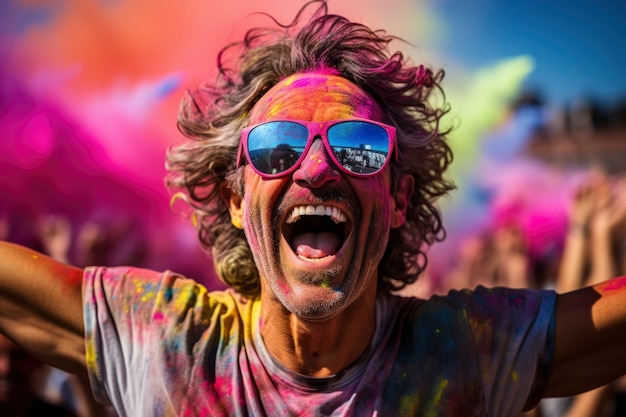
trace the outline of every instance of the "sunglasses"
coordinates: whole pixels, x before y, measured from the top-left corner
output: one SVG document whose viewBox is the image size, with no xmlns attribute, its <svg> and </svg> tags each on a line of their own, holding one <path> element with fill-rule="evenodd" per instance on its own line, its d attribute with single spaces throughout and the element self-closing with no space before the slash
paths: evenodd
<svg viewBox="0 0 626 417">
<path fill-rule="evenodd" d="M 263 178 L 270 179 L 289 175 L 299 167 L 315 138 L 320 137 L 329 155 L 337 167 L 344 173 L 360 177 L 366 177 L 376 175 L 386 167 L 394 150 L 396 138 L 396 129 L 392 126 L 366 119 L 343 119 L 326 122 L 313 122 L 289 120 L 274 120 L 265 122 L 243 129 L 237 160 L 237 167 L 241 166 L 244 153 L 252 169 Z"/>
</svg>

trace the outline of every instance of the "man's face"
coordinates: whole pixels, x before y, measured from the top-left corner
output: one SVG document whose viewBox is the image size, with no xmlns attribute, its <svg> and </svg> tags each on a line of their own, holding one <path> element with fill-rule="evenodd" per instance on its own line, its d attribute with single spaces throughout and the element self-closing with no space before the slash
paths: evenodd
<svg viewBox="0 0 626 417">
<path fill-rule="evenodd" d="M 334 165 L 320 139 L 316 138 L 301 164 L 292 174 L 278 179 L 264 180 L 246 164 L 244 194 L 242 201 L 231 206 L 231 215 L 241 215 L 245 233 L 260 273 L 264 306 L 269 302 L 283 306 L 300 318 L 314 320 L 324 319 L 335 315 L 361 297 L 368 297 L 371 302 L 376 294 L 378 266 L 387 244 L 390 227 L 400 225 L 399 218 L 404 219 L 404 209 L 399 217 L 395 199 L 390 194 L 390 168 L 373 177 L 359 178 L 343 173 Z M 298 74 L 281 81 L 263 96 L 251 111 L 249 125 L 276 119 L 290 119 L 319 122 L 356 117 L 380 121 L 382 112 L 373 99 L 357 86 L 341 77 L 318 72 Z"/>
</svg>

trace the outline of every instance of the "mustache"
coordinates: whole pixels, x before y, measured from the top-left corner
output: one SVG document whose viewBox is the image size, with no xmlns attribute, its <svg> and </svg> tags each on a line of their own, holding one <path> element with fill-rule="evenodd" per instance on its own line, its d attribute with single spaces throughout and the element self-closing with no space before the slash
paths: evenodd
<svg viewBox="0 0 626 417">
<path fill-rule="evenodd" d="M 335 187 L 323 187 L 318 189 L 316 188 L 309 189 L 306 204 L 311 205 L 322 205 L 331 202 L 343 203 L 352 214 L 357 218 L 361 216 L 362 209 L 354 193 L 343 188 Z M 276 221 L 281 217 L 282 211 L 280 208 L 291 206 L 290 201 L 289 187 L 284 190 L 277 203 L 276 208 L 273 212 L 273 220 Z"/>
</svg>

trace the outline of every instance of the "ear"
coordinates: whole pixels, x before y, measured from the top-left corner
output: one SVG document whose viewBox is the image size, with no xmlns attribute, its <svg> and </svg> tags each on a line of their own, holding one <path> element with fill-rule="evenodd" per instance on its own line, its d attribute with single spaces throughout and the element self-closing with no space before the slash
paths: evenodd
<svg viewBox="0 0 626 417">
<path fill-rule="evenodd" d="M 243 229 L 243 209 L 242 198 L 228 186 L 226 182 L 222 182 L 219 187 L 220 194 L 222 198 L 227 204 L 233 226 L 239 229 Z"/>
<path fill-rule="evenodd" d="M 396 190 L 395 194 L 391 196 L 391 228 L 399 228 L 405 223 L 407 210 L 414 190 L 414 179 L 412 175 L 406 174 L 399 181 L 398 189 Z"/>
</svg>

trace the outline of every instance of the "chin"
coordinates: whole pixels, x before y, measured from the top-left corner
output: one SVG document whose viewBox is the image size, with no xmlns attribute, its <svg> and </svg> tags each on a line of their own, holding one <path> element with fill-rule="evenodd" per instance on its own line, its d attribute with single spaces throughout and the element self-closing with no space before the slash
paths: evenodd
<svg viewBox="0 0 626 417">
<path fill-rule="evenodd" d="M 357 298 L 355 295 L 355 288 L 348 292 L 345 288 L 331 288 L 324 285 L 298 284 L 289 286 L 289 292 L 276 292 L 278 299 L 287 310 L 301 319 L 309 321 L 321 321 L 329 319 L 336 316 L 345 310 L 349 305 L 353 301 Z"/>
<path fill-rule="evenodd" d="M 294 289 L 287 294 L 278 292 L 277 297 L 281 304 L 291 313 L 301 319 L 312 321 L 317 321 L 330 318 L 341 312 L 345 307 L 346 299 L 344 293 L 330 288 L 304 286 L 304 288 Z"/>
</svg>

